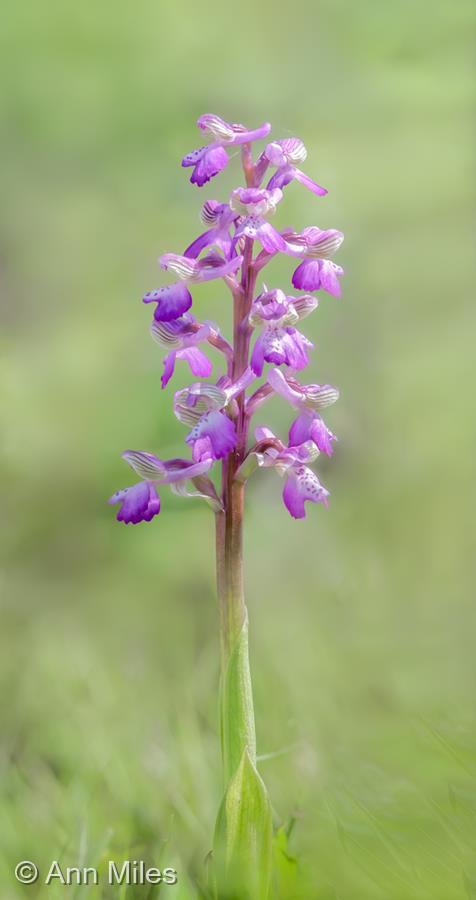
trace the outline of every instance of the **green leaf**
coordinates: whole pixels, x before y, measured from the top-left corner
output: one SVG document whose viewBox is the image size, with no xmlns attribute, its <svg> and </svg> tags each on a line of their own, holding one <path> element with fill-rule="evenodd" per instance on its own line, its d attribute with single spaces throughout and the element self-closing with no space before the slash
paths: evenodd
<svg viewBox="0 0 476 900">
<path fill-rule="evenodd" d="M 245 748 L 254 767 L 256 763 L 256 743 L 253 704 L 248 648 L 248 620 L 247 613 L 242 629 L 230 656 L 226 669 L 222 678 L 220 697 L 220 715 L 222 750 L 225 778 L 225 784 L 229 781 L 240 765 Z"/>
<path fill-rule="evenodd" d="M 222 900 L 265 900 L 269 897 L 272 857 L 272 818 L 270 804 L 265 786 L 246 748 L 237 769 L 229 783 L 219 811 L 215 833 L 215 849 L 214 856 L 217 896 Z"/>
</svg>

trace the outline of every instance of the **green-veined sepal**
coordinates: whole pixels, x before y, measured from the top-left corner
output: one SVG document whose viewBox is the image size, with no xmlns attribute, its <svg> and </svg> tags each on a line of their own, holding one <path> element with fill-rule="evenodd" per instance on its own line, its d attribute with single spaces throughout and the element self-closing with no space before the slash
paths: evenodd
<svg viewBox="0 0 476 900">
<path fill-rule="evenodd" d="M 162 461 L 152 454 L 142 451 L 136 451 L 128 450 L 123 453 L 122 456 L 133 470 L 143 479 L 149 481 L 161 481 L 166 475 L 166 469 Z"/>
</svg>

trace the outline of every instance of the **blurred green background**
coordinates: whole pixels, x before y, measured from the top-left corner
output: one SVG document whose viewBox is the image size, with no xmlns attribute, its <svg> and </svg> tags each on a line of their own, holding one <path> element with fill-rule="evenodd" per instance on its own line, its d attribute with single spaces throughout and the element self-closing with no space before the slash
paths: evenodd
<svg viewBox="0 0 476 900">
<path fill-rule="evenodd" d="M 288 900 L 449 900 L 476 897 L 474 586 L 474 404 L 471 380 L 475 321 L 470 236 L 474 191 L 472 52 L 476 16 L 471 2 L 308 0 L 298 5 L 127 2 L 78 3 L 6 3 L 1 29 L 2 135 L 0 270 L 2 283 L 3 539 L 0 761 L 3 797 L 0 824 L 1 899 L 81 897 L 200 898 L 221 785 L 216 708 L 218 643 L 211 511 L 199 501 L 183 501 L 163 491 L 163 513 L 151 524 L 129 529 L 118 524 L 105 499 L 131 479 L 119 452 L 133 446 L 168 456 L 183 452 L 184 429 L 171 414 L 171 391 L 189 380 L 182 364 L 167 395 L 160 392 L 161 352 L 148 335 L 150 311 L 139 302 L 144 292 L 166 282 L 155 261 L 159 252 L 182 250 L 199 231 L 199 206 L 206 197 L 223 198 L 239 178 L 236 164 L 200 192 L 178 166 L 182 155 L 200 144 L 194 121 L 205 110 L 254 126 L 268 118 L 277 137 L 298 134 L 310 150 L 305 170 L 331 191 L 322 201 L 294 183 L 277 215 L 277 225 L 340 227 L 347 235 L 338 260 L 347 269 L 341 302 L 323 294 L 319 309 L 303 328 L 316 343 L 310 379 L 338 383 L 342 398 L 326 419 L 340 439 L 335 457 L 317 466 L 333 497 L 329 510 L 311 507 L 305 522 L 292 522 L 280 503 L 281 482 L 271 473 L 255 476 L 248 493 L 246 536 L 247 586 L 261 771 L 271 793 L 277 824 L 297 816 L 290 847 L 299 860 L 296 886 L 284 889 Z M 18 859 L 94 866 L 111 857 L 143 859 L 178 869 L 179 885 L 164 889 L 17 885 L 11 873 Z M 195 307 L 227 326 L 229 298 L 215 284 L 195 290 Z M 274 400 L 256 420 L 286 431 L 290 412 Z M 289 286 L 289 261 L 269 267 L 268 284 Z"/>
</svg>

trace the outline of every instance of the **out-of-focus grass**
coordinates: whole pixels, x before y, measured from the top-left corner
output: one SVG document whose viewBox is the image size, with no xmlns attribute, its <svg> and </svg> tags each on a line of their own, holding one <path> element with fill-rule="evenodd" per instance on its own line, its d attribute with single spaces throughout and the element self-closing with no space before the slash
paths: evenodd
<svg viewBox="0 0 476 900">
<path fill-rule="evenodd" d="M 448 900 L 476 897 L 475 840 L 474 632 L 472 550 L 474 527 L 474 425 L 470 370 L 475 320 L 468 231 L 472 203 L 471 52 L 474 13 L 469 2 L 306 2 L 297 7 L 154 3 L 8 4 L 2 21 L 2 204 L 0 257 L 4 316 L 2 367 L 6 429 L 4 442 L 2 676 L 0 871 L 3 898 L 118 897 L 114 888 L 19 887 L 11 873 L 18 859 L 92 865 L 108 858 L 140 858 L 177 867 L 180 883 L 159 896 L 198 897 L 220 789 L 216 719 L 217 643 L 211 519 L 208 509 L 163 494 L 163 515 L 151 525 L 129 530 L 116 524 L 104 498 L 130 479 L 118 451 L 130 445 L 175 455 L 184 435 L 159 387 L 160 354 L 147 335 L 149 312 L 139 302 L 142 291 L 160 284 L 154 260 L 159 251 L 182 249 L 195 234 L 201 199 L 224 196 L 237 175 L 230 170 L 201 193 L 190 186 L 177 161 L 198 142 L 192 121 L 206 109 L 253 125 L 268 117 L 282 134 L 298 133 L 311 150 L 306 170 L 331 189 L 321 202 L 294 184 L 278 222 L 341 227 L 348 237 L 341 258 L 347 270 L 343 302 L 325 296 L 305 331 L 317 342 L 312 377 L 340 384 L 343 398 L 327 419 L 341 439 L 334 459 L 319 468 L 333 495 L 330 511 L 312 509 L 305 523 L 292 523 L 281 506 L 278 481 L 268 473 L 251 485 L 247 515 L 247 576 L 259 745 L 278 823 L 298 814 L 291 845 L 300 865 L 295 897 L 313 900 Z M 197 290 L 195 300 L 210 317 L 226 319 L 225 299 L 215 286 Z M 277 402 L 261 418 L 284 430 L 290 418 Z M 288 283 L 290 267 L 284 262 L 270 271 L 276 283 Z M 152 897 L 146 889 L 132 888 L 120 897 Z"/>
</svg>

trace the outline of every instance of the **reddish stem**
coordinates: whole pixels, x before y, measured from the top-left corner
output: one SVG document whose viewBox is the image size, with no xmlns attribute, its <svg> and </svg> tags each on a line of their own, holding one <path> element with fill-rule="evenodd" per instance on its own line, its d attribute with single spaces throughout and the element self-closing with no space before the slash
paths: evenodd
<svg viewBox="0 0 476 900">
<path fill-rule="evenodd" d="M 245 485 L 235 479 L 236 472 L 246 455 L 248 435 L 248 418 L 245 407 L 245 390 L 237 395 L 235 409 L 233 415 L 237 432 L 236 448 L 222 463 L 222 499 L 224 511 L 216 513 L 216 540 L 217 582 L 221 621 L 222 664 L 225 664 L 244 623 L 246 612 L 244 596 L 243 571 L 243 524 Z M 236 381 L 247 368 L 252 330 L 248 321 L 256 280 L 256 274 L 253 263 L 253 239 L 245 238 L 240 286 L 233 291 L 233 359 L 229 369 L 232 380 Z M 245 145 L 242 152 L 243 167 L 247 185 L 254 185 L 254 170 L 249 147 Z"/>
</svg>

